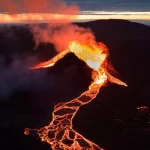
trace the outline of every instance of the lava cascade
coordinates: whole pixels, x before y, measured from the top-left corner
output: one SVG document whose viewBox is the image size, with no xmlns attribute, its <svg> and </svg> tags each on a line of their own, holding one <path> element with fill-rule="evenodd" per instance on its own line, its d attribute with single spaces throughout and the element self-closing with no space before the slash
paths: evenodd
<svg viewBox="0 0 150 150">
<path fill-rule="evenodd" d="M 75 115 L 81 106 L 89 103 L 96 97 L 99 92 L 100 88 L 105 85 L 108 80 L 113 83 L 115 83 L 123 86 L 127 86 L 127 84 L 109 74 L 107 70 L 108 63 L 107 62 L 108 53 L 108 49 L 103 43 L 99 42 L 92 41 L 88 43 L 80 43 L 77 41 L 71 41 L 67 49 L 61 52 L 50 60 L 37 65 L 31 68 L 32 69 L 44 68 L 53 66 L 59 59 L 63 58 L 66 54 L 70 52 L 74 53 L 77 57 L 85 62 L 89 67 L 93 69 L 92 73 L 92 77 L 93 81 L 89 86 L 88 90 L 83 93 L 78 97 L 68 102 L 63 102 L 56 105 L 52 114 L 52 120 L 48 126 L 45 126 L 39 129 L 31 129 L 27 128 L 25 129 L 25 133 L 26 135 L 30 134 L 30 131 L 35 130 L 37 131 L 37 133 L 41 139 L 41 141 L 44 141 L 50 144 L 53 150 L 102 150 L 102 148 L 87 139 L 81 135 L 73 129 L 72 121 Z"/>
</svg>

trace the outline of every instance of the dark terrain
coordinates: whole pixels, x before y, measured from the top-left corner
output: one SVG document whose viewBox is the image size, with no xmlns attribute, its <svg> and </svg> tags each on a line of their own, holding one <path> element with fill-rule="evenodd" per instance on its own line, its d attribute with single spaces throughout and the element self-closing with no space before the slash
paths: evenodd
<svg viewBox="0 0 150 150">
<path fill-rule="evenodd" d="M 41 44 L 35 52 L 34 49 L 34 41 L 31 33 L 29 30 L 28 25 L 0 25 L 0 150 L 10 150 L 50 150 L 50 146 L 46 143 L 40 141 L 36 135 L 25 136 L 23 133 L 25 127 L 34 128 L 39 128 L 48 124 L 51 120 L 51 116 L 54 105 L 60 102 L 71 100 L 87 89 L 91 81 L 91 69 L 87 67 L 85 63 L 80 60 L 73 54 L 68 54 L 53 67 L 49 69 L 29 70 L 28 67 L 39 62 L 47 60 L 57 54 L 52 44 Z M 110 61 L 119 74 L 119 78 L 127 83 L 129 87 L 123 87 L 109 83 L 107 87 L 103 87 L 95 100 L 81 108 L 76 115 L 73 122 L 74 129 L 91 141 L 108 150 L 150 150 L 150 92 L 149 88 L 150 84 L 150 27 L 144 25 L 123 20 L 102 20 L 85 23 L 78 23 L 79 26 L 90 27 L 96 36 L 96 40 L 104 43 L 108 46 L 110 54 Z M 142 110 L 136 107 L 146 106 L 148 107 Z"/>
</svg>

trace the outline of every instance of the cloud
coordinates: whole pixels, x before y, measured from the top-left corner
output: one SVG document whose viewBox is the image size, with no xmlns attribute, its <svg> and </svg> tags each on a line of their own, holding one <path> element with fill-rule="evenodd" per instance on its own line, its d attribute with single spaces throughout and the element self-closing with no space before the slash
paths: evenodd
<svg viewBox="0 0 150 150">
<path fill-rule="evenodd" d="M 2 0 L 1 2 L 0 9 L 4 11 L 8 12 L 10 18 L 12 19 L 16 17 L 15 13 L 43 13 L 66 14 L 62 20 L 62 21 L 58 23 L 56 17 L 56 22 L 55 19 L 51 23 L 49 20 L 48 24 L 43 26 L 35 24 L 31 24 L 30 26 L 30 30 L 32 33 L 36 44 L 36 48 L 40 43 L 50 43 L 54 44 L 55 47 L 58 52 L 63 50 L 66 49 L 70 41 L 75 40 L 81 42 L 87 42 L 87 43 L 91 40 L 95 40 L 95 36 L 89 28 L 86 28 L 80 27 L 74 24 L 71 24 L 71 22 L 70 18 L 66 17 L 69 14 L 70 16 L 79 14 L 79 7 L 76 5 L 68 5 L 62 0 L 17 0 Z M 20 89 L 32 88 L 34 86 L 41 86 L 43 83 L 43 79 L 45 78 L 46 74 L 40 71 L 32 71 L 28 68 L 28 64 L 32 64 L 30 60 L 34 59 L 35 58 L 29 56 L 24 58 L 25 59 L 21 59 L 18 53 L 17 57 L 12 56 L 13 60 L 11 64 L 7 66 L 5 61 L 2 56 L 0 59 L 0 72 L 2 72 L 0 86 L 0 96 L 7 96 L 14 92 L 15 90 Z M 26 19 L 27 21 L 31 19 L 31 15 L 27 15 Z M 47 18 L 43 18 L 41 19 L 45 19 Z M 54 17 L 55 18 L 55 14 Z"/>
<path fill-rule="evenodd" d="M 42 42 L 46 43 L 50 43 L 54 44 L 57 50 L 60 51 L 64 50 L 66 48 L 70 41 L 75 40 L 82 42 L 89 42 L 89 40 L 95 40 L 95 38 L 91 30 L 71 24 L 72 18 L 72 16 L 77 17 L 80 11 L 79 6 L 72 4 L 68 5 L 65 1 L 61 0 L 17 0 L 19 1 L 13 0 L 2 0 L 0 8 L 9 13 L 16 13 L 20 12 L 29 13 L 52 13 L 52 21 L 49 20 L 48 25 L 44 27 L 46 28 L 41 28 L 41 26 L 33 24 L 30 27 L 34 37 L 36 45 L 36 47 Z M 26 16 L 24 21 L 32 20 L 33 14 L 29 15 L 27 14 L 23 14 Z M 17 15 L 11 14 L 9 20 L 16 17 L 19 21 L 19 16 L 22 21 L 23 16 L 20 16 Z M 40 15 L 42 21 L 43 20 L 47 20 L 48 15 L 42 14 L 44 15 Z M 57 14 L 62 14 L 64 15 L 58 17 Z M 8 18 L 8 16 L 3 18 L 5 19 L 4 20 Z M 60 19 L 58 23 L 58 18 Z"/>
<path fill-rule="evenodd" d="M 64 1 L 62 0 L 1 0 L 1 2 L 0 9 L 9 13 L 41 13 L 59 13 L 74 15 L 79 13 L 79 8 L 78 6 L 73 4 L 69 5 Z"/>
</svg>

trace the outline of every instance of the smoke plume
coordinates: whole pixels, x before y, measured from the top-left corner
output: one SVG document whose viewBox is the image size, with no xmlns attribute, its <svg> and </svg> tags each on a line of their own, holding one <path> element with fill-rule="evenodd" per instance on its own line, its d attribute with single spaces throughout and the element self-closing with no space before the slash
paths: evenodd
<svg viewBox="0 0 150 150">
<path fill-rule="evenodd" d="M 62 0 L 1 0 L 1 2 L 0 9 L 5 12 L 7 12 L 11 14 L 16 13 L 45 13 L 62 14 L 77 15 L 79 12 L 79 7 L 77 5 L 71 4 L 73 5 L 68 5 Z"/>
<path fill-rule="evenodd" d="M 54 14 L 53 20 L 48 22 L 45 26 L 42 27 L 41 25 L 33 24 L 30 25 L 30 31 L 32 32 L 35 43 L 35 48 L 36 46 L 37 48 L 40 43 L 50 43 L 54 44 L 55 47 L 58 52 L 62 51 L 62 50 L 66 49 L 70 41 L 75 40 L 81 42 L 87 42 L 87 43 L 91 40 L 95 40 L 95 38 L 92 32 L 89 28 L 83 28 L 71 23 L 72 16 L 76 16 L 80 13 L 79 8 L 77 5 L 68 5 L 62 0 L 1 0 L 0 10 L 6 12 L 13 18 L 14 17 L 18 17 L 14 14 L 19 13 L 24 13 L 25 15 L 29 13 L 50 13 Z M 26 88 L 34 86 L 41 85 L 43 81 L 39 80 L 44 78 L 45 74 L 38 72 L 33 72 L 27 68 L 28 64 L 28 58 L 27 58 L 23 61 L 22 59 L 14 58 L 12 59 L 14 60 L 11 65 L 7 66 L 2 59 L 4 57 L 2 56 L 1 55 L 0 62 L 0 72 L 2 72 L 1 76 L 0 93 L 0 97 L 2 96 L 6 96 L 12 93 L 14 90 L 19 89 Z M 65 18 L 65 15 L 61 16 L 63 17 L 59 23 L 55 14 L 67 14 Z M 30 19 L 30 15 L 26 18 L 28 22 Z M 67 18 L 69 14 L 70 18 Z M 45 19 L 47 18 L 43 18 L 41 19 Z"/>
<path fill-rule="evenodd" d="M 95 40 L 94 36 L 90 29 L 81 28 L 76 25 L 71 24 L 71 22 L 73 18 L 75 19 L 80 12 L 79 6 L 73 4 L 69 5 L 62 0 L 18 0 L 20 1 L 12 0 L 3 0 L 0 7 L 2 10 L 12 14 L 21 12 L 22 13 L 52 13 L 53 15 L 52 20 L 48 22 L 48 25 L 43 28 L 38 25 L 32 24 L 30 27 L 33 34 L 36 45 L 37 48 L 40 43 L 51 43 L 55 45 L 56 49 L 58 52 L 63 50 L 66 48 L 70 41 L 75 40 L 79 41 L 80 42 L 89 42 L 89 40 Z M 49 20 L 46 15 L 40 15 L 40 17 L 43 16 L 42 20 Z M 57 14 L 63 14 L 59 20 L 58 19 L 56 15 Z M 28 19 L 28 16 L 26 19 L 32 20 L 30 14 Z"/>
<path fill-rule="evenodd" d="M 70 41 L 74 41 L 72 40 L 78 41 L 84 43 L 86 42 L 87 43 L 91 40 L 95 40 L 95 38 L 92 32 L 89 28 L 85 29 L 87 28 L 80 27 L 76 25 L 70 24 L 65 24 L 61 25 L 57 24 L 55 26 L 50 24 L 48 24 L 47 27 L 43 28 L 42 28 L 39 26 L 32 25 L 31 28 L 31 30 L 33 34 L 36 45 L 36 47 L 41 43 L 50 43 L 54 44 L 57 51 L 59 52 L 66 49 Z"/>
</svg>

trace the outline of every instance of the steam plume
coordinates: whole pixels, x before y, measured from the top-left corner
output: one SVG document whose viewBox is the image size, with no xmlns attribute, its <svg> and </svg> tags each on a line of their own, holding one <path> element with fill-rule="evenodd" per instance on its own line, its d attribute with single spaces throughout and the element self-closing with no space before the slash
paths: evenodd
<svg viewBox="0 0 150 150">
<path fill-rule="evenodd" d="M 41 42 L 46 43 L 53 43 L 55 45 L 56 49 L 58 52 L 63 50 L 66 49 L 70 41 L 74 40 L 82 42 L 87 43 L 91 40 L 95 40 L 95 38 L 92 32 L 89 28 L 85 29 L 87 28 L 80 27 L 76 25 L 70 24 L 58 24 L 54 25 L 48 24 L 47 27 L 43 28 L 43 29 L 39 26 L 34 26 L 36 25 L 31 26 L 31 30 L 34 36 L 35 44 L 36 42 L 36 48 Z"/>
<path fill-rule="evenodd" d="M 17 1 L 13 0 L 3 0 L 1 4 L 0 8 L 10 13 L 16 13 L 20 12 L 31 13 L 51 13 L 53 14 L 52 21 L 47 23 L 49 24 L 46 27 L 42 28 L 40 26 L 33 24 L 30 26 L 33 34 L 36 45 L 36 48 L 41 42 L 46 43 L 53 43 L 58 51 L 60 51 L 66 48 L 70 41 L 74 40 L 82 42 L 88 42 L 89 40 L 93 40 L 95 39 L 93 34 L 90 29 L 81 28 L 76 25 L 71 24 L 72 16 L 76 16 L 78 15 L 80 11 L 78 6 L 76 5 L 68 5 L 62 0 L 21 0 Z M 61 19 L 60 19 L 58 24 L 58 21 L 57 14 L 63 14 Z M 43 15 L 42 21 L 43 19 L 47 20 L 46 15 Z M 26 19 L 32 20 L 33 19 L 27 17 Z"/>
<path fill-rule="evenodd" d="M 40 43 L 51 43 L 55 45 L 57 51 L 59 52 L 67 48 L 68 45 L 70 41 L 75 40 L 81 42 L 89 42 L 89 40 L 95 40 L 95 38 L 92 32 L 89 28 L 85 29 L 87 28 L 80 27 L 74 24 L 71 24 L 71 20 L 72 16 L 76 16 L 80 13 L 79 8 L 77 5 L 68 5 L 62 0 L 17 0 L 3 0 L 1 1 L 0 10 L 1 10 L 8 13 L 9 17 L 13 18 L 17 17 L 16 13 L 23 13 L 28 16 L 26 17 L 26 21 L 31 21 L 30 15 L 27 15 L 28 13 L 52 13 L 53 15 L 52 19 L 53 18 L 52 22 L 48 22 L 47 26 L 41 27 L 42 26 L 36 24 L 32 24 L 30 25 L 30 29 L 33 34 L 33 37 L 35 41 L 36 46 L 37 48 Z M 3 77 L 0 88 L 1 90 L 1 96 L 4 95 L 8 95 L 12 92 L 19 87 L 27 87 L 34 76 L 32 73 L 27 70 L 29 68 L 22 67 L 23 63 L 22 64 L 22 60 L 18 59 L 15 58 L 14 62 L 9 67 L 5 66 L 1 63 L 1 67 L 0 68 L 1 72 L 3 72 Z M 62 16 L 61 22 L 58 23 L 57 16 L 56 18 L 55 14 L 67 14 Z M 36 77 L 39 78 L 44 75 L 39 73 L 40 74 Z M 44 14 L 42 19 L 47 19 L 45 15 L 44 17 Z M 13 65 L 17 63 L 15 62 L 19 63 L 19 66 Z M 16 78 L 19 80 L 14 80 Z M 11 80 L 11 83 L 8 81 Z M 69 15 L 70 17 L 67 16 Z"/>
</svg>

